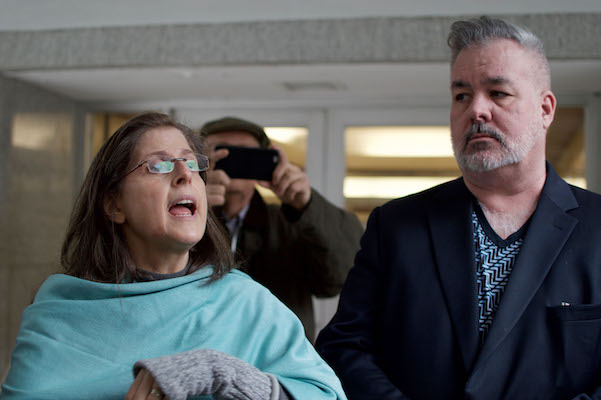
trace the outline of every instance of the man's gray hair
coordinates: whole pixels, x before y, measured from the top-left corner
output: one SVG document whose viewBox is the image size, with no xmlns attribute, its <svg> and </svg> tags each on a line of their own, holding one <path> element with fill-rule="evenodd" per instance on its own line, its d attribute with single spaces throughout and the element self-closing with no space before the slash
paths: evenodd
<svg viewBox="0 0 601 400">
<path fill-rule="evenodd" d="M 543 82 L 550 88 L 550 68 L 544 50 L 543 42 L 534 34 L 529 30 L 497 18 L 492 18 L 485 16 L 481 17 L 462 21 L 457 21 L 452 24 L 447 42 L 451 50 L 451 66 L 455 63 L 457 57 L 460 52 L 470 46 L 485 46 L 496 40 L 505 39 L 513 41 L 517 43 L 523 48 L 531 51 L 536 55 L 540 62 L 545 75 Z"/>
</svg>

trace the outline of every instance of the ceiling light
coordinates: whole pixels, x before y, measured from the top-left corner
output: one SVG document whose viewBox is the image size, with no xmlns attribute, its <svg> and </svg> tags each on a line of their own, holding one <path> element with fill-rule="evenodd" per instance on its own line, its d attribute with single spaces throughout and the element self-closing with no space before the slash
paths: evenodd
<svg viewBox="0 0 601 400">
<path fill-rule="evenodd" d="M 297 145 L 302 147 L 306 147 L 306 144 L 308 132 L 307 128 L 301 127 L 265 127 L 265 132 L 270 139 L 276 142 L 292 145 Z"/>
<path fill-rule="evenodd" d="M 357 176 L 347 176 L 344 180 L 344 188 L 343 190 L 345 198 L 368 198 L 391 199 L 401 197 L 418 192 L 451 180 L 455 178 L 450 176 L 436 177 L 407 177 Z"/>
<path fill-rule="evenodd" d="M 450 139 L 450 129 L 446 126 L 363 126 L 361 127 L 348 127 L 345 134 L 346 152 L 347 156 L 382 157 L 454 157 Z"/>
</svg>

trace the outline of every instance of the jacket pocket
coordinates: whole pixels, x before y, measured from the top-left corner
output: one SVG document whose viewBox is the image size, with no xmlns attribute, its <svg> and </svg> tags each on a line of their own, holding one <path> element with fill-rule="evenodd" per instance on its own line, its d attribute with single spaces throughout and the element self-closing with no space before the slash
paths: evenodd
<svg viewBox="0 0 601 400">
<path fill-rule="evenodd" d="M 550 313 L 557 346 L 556 350 L 558 359 L 557 382 L 558 387 L 566 391 L 589 389 L 594 382 L 594 378 L 599 375 L 601 363 L 601 304 L 576 304 L 572 305 L 560 305 L 547 308 Z"/>
<path fill-rule="evenodd" d="M 554 315 L 561 321 L 566 322 L 573 322 L 586 321 L 601 320 L 601 304 L 576 304 L 574 305 L 561 305 L 550 307 L 549 308 Z"/>
</svg>

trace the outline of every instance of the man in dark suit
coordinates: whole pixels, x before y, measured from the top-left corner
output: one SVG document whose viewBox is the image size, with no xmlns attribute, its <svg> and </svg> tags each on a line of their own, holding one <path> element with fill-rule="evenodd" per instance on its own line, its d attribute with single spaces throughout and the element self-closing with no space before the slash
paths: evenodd
<svg viewBox="0 0 601 400">
<path fill-rule="evenodd" d="M 558 176 L 545 160 L 545 136 L 556 109 L 556 100 L 550 89 L 550 71 L 540 40 L 528 31 L 498 19 L 484 18 L 455 22 L 447 39 L 452 51 L 451 85 L 452 101 L 450 116 L 452 143 L 463 178 L 387 204 L 373 211 L 353 267 L 344 286 L 336 315 L 317 339 L 317 349 L 338 374 L 350 399 L 581 399 L 601 399 L 601 196 L 570 186 Z"/>
</svg>

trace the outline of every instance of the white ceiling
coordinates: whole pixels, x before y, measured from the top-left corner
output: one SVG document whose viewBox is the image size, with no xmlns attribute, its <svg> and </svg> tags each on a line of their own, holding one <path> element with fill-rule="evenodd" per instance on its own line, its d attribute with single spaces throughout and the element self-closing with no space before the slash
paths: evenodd
<svg viewBox="0 0 601 400">
<path fill-rule="evenodd" d="M 209 104 L 260 105 L 275 104 L 279 106 L 326 106 L 385 103 L 401 103 L 419 105 L 443 105 L 449 102 L 448 79 L 449 64 L 385 64 L 286 66 L 174 68 L 74 70 L 52 71 L 28 71 L 8 74 L 66 95 L 74 99 L 102 105 L 119 104 L 139 104 L 139 108 L 160 107 L 176 107 L 183 104 Z M 601 91 L 601 60 L 587 61 L 555 62 L 551 64 L 554 91 L 561 102 L 580 102 L 583 95 Z M 285 83 L 311 83 L 305 90 L 289 90 Z M 323 88 L 312 85 L 321 83 L 330 84 Z"/>
<path fill-rule="evenodd" d="M 402 103 L 421 105 L 440 105 L 448 103 L 448 63 L 408 64 L 395 64 L 314 65 L 280 66 L 120 69 L 52 70 L 11 72 L 6 75 L 25 80 L 76 99 L 107 108 L 118 103 L 120 107 L 146 108 L 155 106 L 174 107 L 184 104 L 208 104 L 300 106 L 330 106 L 352 104 Z M 0 0 L 0 30 L 28 30 L 104 26 L 177 23 L 213 23 L 239 21 L 292 19 L 341 18 L 376 16 L 456 15 L 568 12 L 601 12 L 601 0 L 580 0 L 572 2 L 561 0 L 533 0 L 480 1 L 475 8 L 473 0 L 444 1 L 424 0 L 417 2 L 402 0 L 381 0 L 370 2 L 363 0 L 255 0 L 250 2 L 227 0 L 180 0 L 176 1 L 120 0 L 89 1 L 77 0 Z M 601 60 L 552 63 L 553 87 L 560 100 L 576 101 L 593 92 L 601 92 Z M 285 84 L 309 83 L 313 86 L 303 90 L 289 90 Z M 314 84 L 327 84 L 323 89 Z"/>
<path fill-rule="evenodd" d="M 372 99 L 393 100 L 401 96 L 437 96 L 442 93 L 446 94 L 448 64 L 408 64 L 398 65 L 359 65 L 268 66 L 181 68 L 115 69 L 52 71 L 33 71 L 17 73 L 12 75 L 41 85 L 81 100 L 105 102 L 142 102 L 151 99 L 158 101 L 168 101 L 202 99 L 222 102 L 234 100 L 249 101 L 260 99 L 261 101 L 320 102 L 342 99 Z M 308 87 L 295 90 L 288 89 L 286 84 L 302 85 L 308 83 Z"/>
</svg>

